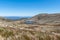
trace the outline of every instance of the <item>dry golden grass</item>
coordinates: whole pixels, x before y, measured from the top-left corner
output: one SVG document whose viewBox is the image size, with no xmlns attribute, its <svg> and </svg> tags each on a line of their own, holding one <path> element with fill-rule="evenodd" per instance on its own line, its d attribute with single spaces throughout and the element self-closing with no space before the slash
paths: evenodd
<svg viewBox="0 0 60 40">
<path fill-rule="evenodd" d="M 31 31 L 27 30 L 22 30 L 18 28 L 5 27 L 0 27 L 0 34 L 1 38 L 0 39 L 3 38 L 3 40 L 60 40 L 60 36 L 52 34 L 52 33 L 45 32 L 37 31 L 33 31 L 29 30 Z"/>
</svg>

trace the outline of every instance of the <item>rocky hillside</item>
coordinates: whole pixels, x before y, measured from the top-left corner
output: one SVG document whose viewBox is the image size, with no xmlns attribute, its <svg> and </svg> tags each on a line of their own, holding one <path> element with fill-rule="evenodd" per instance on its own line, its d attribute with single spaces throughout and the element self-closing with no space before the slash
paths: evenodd
<svg viewBox="0 0 60 40">
<path fill-rule="evenodd" d="M 31 18 L 27 19 L 18 20 L 14 21 L 6 21 L 8 20 L 3 17 L 0 18 L 0 40 L 60 40 L 60 14 L 39 14 Z M 48 24 L 49 24 L 49 25 L 48 26 Z M 57 26 L 57 24 L 58 24 L 58 25 Z"/>
<path fill-rule="evenodd" d="M 35 16 L 30 19 L 31 20 L 35 21 L 40 24 L 60 24 L 60 14 L 56 14 L 58 13 L 54 14 L 39 14 Z"/>
</svg>

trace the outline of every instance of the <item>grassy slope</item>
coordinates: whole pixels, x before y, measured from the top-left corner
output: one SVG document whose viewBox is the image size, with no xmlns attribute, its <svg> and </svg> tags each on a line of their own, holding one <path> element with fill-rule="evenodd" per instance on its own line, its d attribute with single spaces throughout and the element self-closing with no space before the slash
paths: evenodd
<svg viewBox="0 0 60 40">
<path fill-rule="evenodd" d="M 23 30 L 21 30 L 18 28 L 5 27 L 4 29 L 4 27 L 0 27 L 0 35 L 3 39 L 4 40 L 9 40 L 7 39 L 12 40 L 60 40 L 60 36 L 54 35 L 46 32 L 36 31 Z M 1 38 L 0 37 L 0 39 L 1 39 Z"/>
</svg>

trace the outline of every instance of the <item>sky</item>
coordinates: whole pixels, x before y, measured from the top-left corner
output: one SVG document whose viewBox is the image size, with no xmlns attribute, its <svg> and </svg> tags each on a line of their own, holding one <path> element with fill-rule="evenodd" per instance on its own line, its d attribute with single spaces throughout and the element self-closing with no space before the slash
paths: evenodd
<svg viewBox="0 0 60 40">
<path fill-rule="evenodd" d="M 60 13 L 60 0 L 0 0 L 0 16 L 32 16 L 36 15 L 40 13 Z"/>
</svg>

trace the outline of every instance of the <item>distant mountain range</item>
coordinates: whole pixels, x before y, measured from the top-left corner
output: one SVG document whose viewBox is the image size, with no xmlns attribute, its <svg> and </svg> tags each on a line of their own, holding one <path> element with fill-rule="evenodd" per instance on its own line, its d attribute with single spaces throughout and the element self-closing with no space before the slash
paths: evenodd
<svg viewBox="0 0 60 40">
<path fill-rule="evenodd" d="M 22 17 L 16 16 L 12 16 L 0 17 L 0 20 L 11 21 L 9 20 L 18 21 L 16 20 L 20 21 L 24 22 L 22 23 L 27 23 L 31 24 L 33 21 L 35 25 L 35 23 L 38 24 L 47 24 L 51 25 L 55 24 L 53 25 L 60 24 L 60 14 L 56 14 L 58 13 L 54 14 L 39 14 L 32 17 L 27 16 L 29 17 Z M 23 20 L 24 21 L 22 21 L 22 20 Z"/>
<path fill-rule="evenodd" d="M 30 16 L 25 17 L 19 16 L 6 16 L 3 18 L 9 19 L 14 21 L 15 20 L 20 20 L 24 19 L 31 18 Z"/>
</svg>

